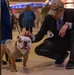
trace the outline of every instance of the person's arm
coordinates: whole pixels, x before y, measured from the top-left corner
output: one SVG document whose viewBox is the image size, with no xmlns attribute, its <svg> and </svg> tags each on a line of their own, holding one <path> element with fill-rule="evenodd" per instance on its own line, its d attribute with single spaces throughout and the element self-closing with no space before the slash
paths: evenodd
<svg viewBox="0 0 74 75">
<path fill-rule="evenodd" d="M 59 34 L 60 37 L 64 37 L 66 33 L 67 29 L 73 29 L 74 31 L 74 23 L 69 22 L 65 22 L 64 26 L 60 29 Z"/>
<path fill-rule="evenodd" d="M 38 33 L 35 35 L 32 34 L 28 31 L 26 31 L 24 35 L 24 33 L 21 35 L 27 36 L 31 38 L 32 38 L 32 42 L 34 42 L 32 43 L 40 41 L 44 36 L 47 32 L 48 31 L 48 27 L 46 23 L 46 21 L 44 21 L 44 22 Z"/>
<path fill-rule="evenodd" d="M 37 42 L 41 40 L 47 32 L 49 30 L 48 23 L 48 19 L 51 20 L 48 18 L 46 17 L 44 21 L 42 26 L 41 27 L 39 31 L 36 35 L 33 36 L 35 36 L 34 39 L 35 39 L 34 42 Z"/>
<path fill-rule="evenodd" d="M 30 36 L 28 37 L 32 38 L 33 43 L 34 42 L 37 42 L 41 40 L 47 32 L 49 29 L 49 25 L 52 23 L 50 23 L 52 19 L 52 18 L 51 14 L 49 17 L 48 14 L 45 18 L 45 19 L 42 26 L 41 27 L 39 31 L 36 35 L 31 34 L 29 31 L 27 31 L 24 33 L 21 34 L 24 36 Z"/>
</svg>

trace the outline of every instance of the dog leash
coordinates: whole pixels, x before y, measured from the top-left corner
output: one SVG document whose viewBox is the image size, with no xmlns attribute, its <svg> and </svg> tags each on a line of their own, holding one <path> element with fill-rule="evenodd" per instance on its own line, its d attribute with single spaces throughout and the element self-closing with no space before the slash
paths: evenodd
<svg viewBox="0 0 74 75">
<path fill-rule="evenodd" d="M 16 25 L 19 35 L 20 33 L 20 31 L 18 27 L 18 20 L 15 15 L 13 13 L 10 7 L 10 4 L 8 0 L 5 0 L 7 6 L 10 12 L 13 16 L 15 18 L 16 18 Z"/>
<path fill-rule="evenodd" d="M 18 33 L 20 34 L 20 31 L 18 25 L 18 21 L 16 21 L 16 25 Z M 17 20 L 17 19 L 16 18 L 16 20 Z"/>
</svg>

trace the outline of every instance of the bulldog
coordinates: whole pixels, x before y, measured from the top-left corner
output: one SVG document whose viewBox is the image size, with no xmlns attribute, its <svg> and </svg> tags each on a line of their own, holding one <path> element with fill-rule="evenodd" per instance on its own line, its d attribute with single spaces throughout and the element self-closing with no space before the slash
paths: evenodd
<svg viewBox="0 0 74 75">
<path fill-rule="evenodd" d="M 22 57 L 23 57 L 23 68 L 24 70 L 27 66 L 26 65 L 28 59 L 28 55 L 31 47 L 32 42 L 30 38 L 26 36 L 19 36 L 18 35 L 17 40 L 12 40 L 8 39 L 5 43 L 6 52 L 8 55 L 8 61 L 11 68 L 12 73 L 13 72 L 14 72 L 18 71 L 16 69 L 15 59 Z"/>
</svg>

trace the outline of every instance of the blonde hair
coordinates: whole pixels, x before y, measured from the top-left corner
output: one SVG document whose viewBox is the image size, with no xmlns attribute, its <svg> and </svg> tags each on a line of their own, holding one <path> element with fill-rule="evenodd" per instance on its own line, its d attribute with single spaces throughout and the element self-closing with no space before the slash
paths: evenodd
<svg viewBox="0 0 74 75">
<path fill-rule="evenodd" d="M 32 10 L 30 6 L 31 5 L 26 5 L 26 6 L 25 10 L 28 11 Z"/>
</svg>

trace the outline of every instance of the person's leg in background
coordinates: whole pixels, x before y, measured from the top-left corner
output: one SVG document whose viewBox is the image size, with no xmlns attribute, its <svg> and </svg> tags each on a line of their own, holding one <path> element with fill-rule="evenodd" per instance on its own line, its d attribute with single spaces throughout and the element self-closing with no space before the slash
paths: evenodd
<svg viewBox="0 0 74 75">
<path fill-rule="evenodd" d="M 66 69 L 74 69 L 74 29 L 71 34 L 71 42 L 70 46 L 71 48 L 70 57 L 68 62 L 66 66 Z"/>
<path fill-rule="evenodd" d="M 30 28 L 30 32 L 32 33 L 33 32 L 33 28 L 31 26 Z"/>
<path fill-rule="evenodd" d="M 26 31 L 29 31 L 29 27 L 26 27 Z"/>
<path fill-rule="evenodd" d="M 32 27 L 26 27 L 26 31 L 30 31 L 32 34 L 33 30 Z"/>
</svg>

